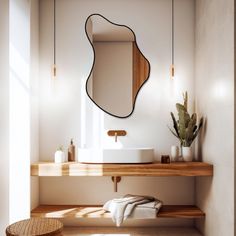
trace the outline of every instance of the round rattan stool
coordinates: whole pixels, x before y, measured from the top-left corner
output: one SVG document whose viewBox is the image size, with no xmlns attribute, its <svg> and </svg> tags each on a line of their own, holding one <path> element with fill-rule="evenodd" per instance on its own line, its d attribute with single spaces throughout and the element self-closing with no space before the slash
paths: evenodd
<svg viewBox="0 0 236 236">
<path fill-rule="evenodd" d="M 63 225 L 61 222 L 55 219 L 45 218 L 32 218 L 30 219 L 29 219 L 17 222 L 7 227 L 6 231 L 6 235 L 9 236 L 57 236 L 62 235 Z"/>
</svg>

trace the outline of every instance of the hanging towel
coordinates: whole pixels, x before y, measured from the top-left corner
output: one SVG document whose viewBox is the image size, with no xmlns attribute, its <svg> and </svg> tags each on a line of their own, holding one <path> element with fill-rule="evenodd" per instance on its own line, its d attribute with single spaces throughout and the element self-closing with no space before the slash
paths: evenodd
<svg viewBox="0 0 236 236">
<path fill-rule="evenodd" d="M 162 205 L 161 201 L 150 196 L 143 196 L 127 194 L 124 197 L 111 200 L 105 203 L 103 207 L 104 210 L 107 211 L 111 212 L 113 222 L 115 222 L 116 226 L 120 226 L 124 220 L 131 216 L 131 218 L 135 218 L 134 210 L 136 209 L 136 208 L 140 210 L 142 209 L 146 216 L 150 216 L 149 215 L 153 216 L 153 211 L 155 211 L 155 216 L 158 211 Z"/>
</svg>

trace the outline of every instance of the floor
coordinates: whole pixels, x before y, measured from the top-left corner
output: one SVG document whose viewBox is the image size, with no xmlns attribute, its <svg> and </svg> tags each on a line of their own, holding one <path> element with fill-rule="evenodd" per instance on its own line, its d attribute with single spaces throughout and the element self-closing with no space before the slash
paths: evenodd
<svg viewBox="0 0 236 236">
<path fill-rule="evenodd" d="M 192 228 L 169 227 L 149 228 L 151 227 L 141 228 L 134 227 L 128 228 L 124 228 L 104 227 L 66 227 L 64 230 L 63 235 L 66 236 L 202 236 L 196 229 Z"/>
</svg>

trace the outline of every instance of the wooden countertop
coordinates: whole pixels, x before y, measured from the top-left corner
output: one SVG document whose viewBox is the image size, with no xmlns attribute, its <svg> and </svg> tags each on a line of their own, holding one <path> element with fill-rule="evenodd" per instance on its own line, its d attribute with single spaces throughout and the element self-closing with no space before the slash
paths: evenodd
<svg viewBox="0 0 236 236">
<path fill-rule="evenodd" d="M 31 217 L 52 218 L 111 218 L 110 212 L 105 212 L 102 208 L 102 206 L 91 206 L 71 205 L 40 205 L 31 211 Z M 189 205 L 165 205 L 161 207 L 161 208 L 156 217 L 167 218 L 189 218 L 187 219 L 201 218 L 205 217 L 205 213 L 200 210 L 197 206 Z"/>
<path fill-rule="evenodd" d="M 201 162 L 173 162 L 169 164 L 156 163 L 144 164 L 87 164 L 75 162 L 58 163 L 50 162 L 31 163 L 31 176 L 161 176 L 213 176 L 213 165 L 207 163 Z"/>
</svg>

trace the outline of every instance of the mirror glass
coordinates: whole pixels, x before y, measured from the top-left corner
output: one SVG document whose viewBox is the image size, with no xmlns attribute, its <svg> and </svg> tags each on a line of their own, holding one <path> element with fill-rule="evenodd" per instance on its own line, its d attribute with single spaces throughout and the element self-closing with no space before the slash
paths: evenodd
<svg viewBox="0 0 236 236">
<path fill-rule="evenodd" d="M 129 117 L 133 112 L 136 98 L 140 89 L 149 77 L 150 69 L 150 65 L 148 61 L 141 52 L 137 45 L 134 32 L 128 26 L 113 23 L 100 14 L 93 14 L 87 18 L 85 26 L 85 31 L 94 53 L 94 60 L 92 68 L 86 83 L 86 90 L 88 95 L 96 105 L 109 114 L 121 118 Z"/>
</svg>

